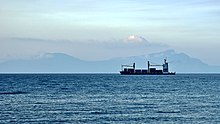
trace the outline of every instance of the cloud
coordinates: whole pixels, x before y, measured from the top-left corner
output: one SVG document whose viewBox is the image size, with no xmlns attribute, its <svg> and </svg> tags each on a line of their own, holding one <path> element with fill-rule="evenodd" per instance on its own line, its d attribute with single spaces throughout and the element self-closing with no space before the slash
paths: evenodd
<svg viewBox="0 0 220 124">
<path fill-rule="evenodd" d="M 136 42 L 140 43 L 144 42 L 148 43 L 148 41 L 143 37 L 142 36 L 130 35 L 130 37 L 129 35 L 125 41 L 126 42 Z"/>
</svg>

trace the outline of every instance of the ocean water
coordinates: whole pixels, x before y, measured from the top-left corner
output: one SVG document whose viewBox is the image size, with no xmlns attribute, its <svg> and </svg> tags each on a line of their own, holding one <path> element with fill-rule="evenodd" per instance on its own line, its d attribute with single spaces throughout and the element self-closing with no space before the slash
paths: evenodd
<svg viewBox="0 0 220 124">
<path fill-rule="evenodd" d="M 171 76 L 165 76 L 161 75 L 157 76 L 124 76 L 117 74 L 0 74 L 0 123 L 87 123 L 92 124 L 137 123 L 216 123 L 220 123 L 220 74 L 179 74 Z"/>
</svg>

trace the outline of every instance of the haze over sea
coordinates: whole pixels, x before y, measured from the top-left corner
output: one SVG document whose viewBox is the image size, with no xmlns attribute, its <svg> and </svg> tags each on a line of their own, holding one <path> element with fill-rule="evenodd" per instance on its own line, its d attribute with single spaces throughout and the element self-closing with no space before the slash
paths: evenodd
<svg viewBox="0 0 220 124">
<path fill-rule="evenodd" d="M 171 76 L 166 76 L 162 75 L 158 76 L 124 76 L 117 74 L 0 74 L 0 123 L 58 123 L 62 122 L 69 123 L 220 123 L 220 74 L 179 74 Z"/>
</svg>

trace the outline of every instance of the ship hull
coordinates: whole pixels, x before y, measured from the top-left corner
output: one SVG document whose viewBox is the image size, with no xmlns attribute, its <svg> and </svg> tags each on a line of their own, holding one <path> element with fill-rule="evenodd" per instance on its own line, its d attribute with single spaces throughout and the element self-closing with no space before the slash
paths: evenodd
<svg viewBox="0 0 220 124">
<path fill-rule="evenodd" d="M 175 72 L 163 73 L 134 73 L 136 72 L 132 73 L 128 72 L 120 71 L 120 74 L 123 75 L 175 75 L 176 73 Z"/>
</svg>

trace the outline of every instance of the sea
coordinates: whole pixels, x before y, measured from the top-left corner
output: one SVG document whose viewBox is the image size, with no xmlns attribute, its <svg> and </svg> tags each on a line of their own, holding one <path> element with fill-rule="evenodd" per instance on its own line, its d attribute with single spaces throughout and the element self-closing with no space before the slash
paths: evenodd
<svg viewBox="0 0 220 124">
<path fill-rule="evenodd" d="M 149 123 L 156 124 L 160 123 L 164 124 L 189 123 L 209 123 L 220 123 L 220 74 L 187 74 L 165 75 L 131 75 L 109 74 L 0 74 L 0 123 L 65 123 L 78 124 L 82 123 L 95 124 L 136 124 Z"/>
</svg>

